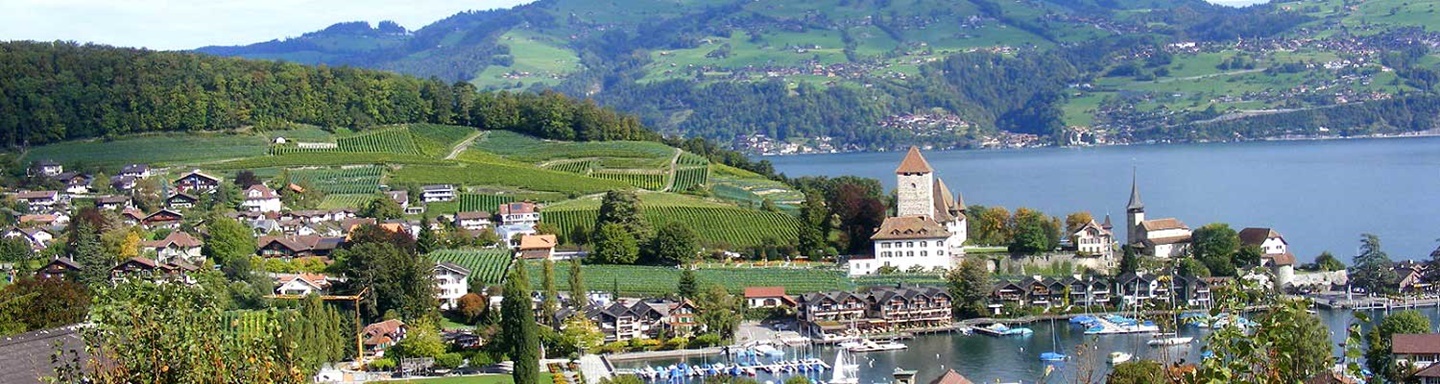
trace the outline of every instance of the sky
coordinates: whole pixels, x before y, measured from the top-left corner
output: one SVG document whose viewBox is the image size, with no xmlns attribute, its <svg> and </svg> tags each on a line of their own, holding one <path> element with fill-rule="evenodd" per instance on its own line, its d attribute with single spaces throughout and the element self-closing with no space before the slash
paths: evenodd
<svg viewBox="0 0 1440 384">
<path fill-rule="evenodd" d="M 0 40 L 34 40 L 43 41 L 66 40 L 162 50 L 192 49 L 208 45 L 241 45 L 300 35 L 346 21 L 367 21 L 373 24 L 383 20 L 392 20 L 412 31 L 461 11 L 511 7 L 531 0 L 2 0 L 0 4 Z"/>
<path fill-rule="evenodd" d="M 392 20 L 412 31 L 461 11 L 509 7 L 534 0 L 2 0 L 0 4 L 0 40 L 34 40 L 43 41 L 66 40 L 162 50 L 181 50 L 210 45 L 241 45 L 294 36 L 322 29 L 339 22 L 367 21 L 373 24 L 383 20 Z M 1223 5 L 1248 5 L 1266 0 L 1206 0 Z"/>
</svg>

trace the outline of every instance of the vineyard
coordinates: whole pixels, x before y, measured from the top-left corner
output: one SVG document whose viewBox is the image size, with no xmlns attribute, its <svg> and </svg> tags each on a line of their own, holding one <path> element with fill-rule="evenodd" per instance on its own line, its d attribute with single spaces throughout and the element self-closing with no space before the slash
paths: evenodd
<svg viewBox="0 0 1440 384">
<path fill-rule="evenodd" d="M 449 153 L 453 145 L 463 140 L 470 135 L 478 132 L 475 128 L 460 126 L 428 124 L 410 124 L 406 126 L 417 146 L 426 156 L 440 157 Z"/>
<path fill-rule="evenodd" d="M 670 191 L 684 191 L 698 185 L 703 185 L 708 182 L 709 168 L 702 166 L 699 167 L 692 166 L 680 168 L 676 172 L 674 184 Z"/>
<path fill-rule="evenodd" d="M 785 286 L 788 294 L 796 294 L 825 291 L 850 290 L 855 286 L 846 277 L 843 271 L 835 269 L 776 268 L 703 268 L 695 271 L 696 279 L 700 286 L 719 285 L 734 293 L 741 293 L 745 287 L 762 286 Z M 582 265 L 582 278 L 588 289 L 609 291 L 618 288 L 620 295 L 663 296 L 675 292 L 681 271 L 675 267 L 660 266 L 610 265 Z M 542 289 L 542 272 L 540 263 L 532 262 L 527 264 L 530 280 L 536 290 Z M 557 289 L 563 291 L 569 289 L 569 268 L 555 268 L 555 278 Z"/>
<path fill-rule="evenodd" d="M 779 213 L 724 207 L 652 206 L 642 206 L 642 214 L 652 226 L 657 227 L 672 222 L 683 222 L 696 231 L 704 242 L 737 246 L 759 245 L 765 242 L 796 238 L 800 223 L 795 217 Z M 544 213 L 543 220 L 557 226 L 562 233 L 567 233 L 577 226 L 593 227 L 599 210 L 585 209 L 566 210 L 562 208 L 552 208 Z"/>
<path fill-rule="evenodd" d="M 377 153 L 348 153 L 341 155 L 331 152 L 304 152 L 279 155 L 255 157 L 231 161 L 220 162 L 209 165 L 207 169 L 228 170 L 279 167 L 332 166 L 364 164 L 447 164 L 445 160 L 409 154 Z"/>
<path fill-rule="evenodd" d="M 566 162 L 562 162 L 546 166 L 545 169 L 586 175 L 590 174 L 591 170 L 596 167 L 597 163 L 595 160 L 583 160 L 585 161 Z"/>
<path fill-rule="evenodd" d="M 225 159 L 264 156 L 266 143 L 258 136 L 222 135 L 192 133 L 186 134 L 147 135 L 111 140 L 97 140 L 65 142 L 36 147 L 23 152 L 23 164 L 42 159 L 51 160 L 68 165 L 81 162 L 90 166 L 119 166 L 132 163 L 169 164 L 182 164 Z"/>
<path fill-rule="evenodd" d="M 314 187 L 328 194 L 370 194 L 378 191 L 383 169 L 377 166 L 363 166 L 338 169 L 301 169 L 288 171 L 291 183 L 307 182 Z"/>
<path fill-rule="evenodd" d="M 511 254 L 509 250 L 501 249 L 473 250 L 440 250 L 427 254 L 434 262 L 450 262 L 471 270 L 471 279 L 486 285 L 495 285 L 501 283 L 506 272 L 507 267 L 511 261 Z"/>
<path fill-rule="evenodd" d="M 945 285 L 946 283 L 942 276 L 938 274 L 927 274 L 895 273 L 897 274 L 873 275 L 867 275 L 854 277 L 853 280 L 857 286 L 895 286 L 898 284 L 903 284 L 907 286 L 934 286 Z"/>
<path fill-rule="evenodd" d="M 407 166 L 395 172 L 392 179 L 397 182 L 406 182 L 420 184 L 433 184 L 442 183 L 478 186 L 504 186 L 520 188 L 536 191 L 552 191 L 556 192 L 585 194 L 633 188 L 625 183 L 530 167 L 515 165 L 484 163 L 467 163 L 460 166 Z"/>
<path fill-rule="evenodd" d="M 571 142 L 545 141 L 521 134 L 507 131 L 489 131 L 483 140 L 478 140 L 475 145 L 476 148 L 503 156 L 518 161 L 535 163 L 556 159 L 591 158 L 647 158 L 668 160 L 674 153 L 674 148 L 659 143 L 627 141 L 585 142 Z"/>
<path fill-rule="evenodd" d="M 360 208 L 371 201 L 381 196 L 377 194 L 330 194 L 325 196 L 319 205 L 319 209 L 325 209 Z"/>
<path fill-rule="evenodd" d="M 344 152 L 377 153 L 386 153 L 416 155 L 424 155 L 412 138 L 409 130 L 403 127 L 395 127 L 369 131 L 351 136 L 337 138 L 338 150 Z"/>
<path fill-rule="evenodd" d="M 596 171 L 591 174 L 592 177 L 602 179 L 619 181 L 640 188 L 648 190 L 657 191 L 664 189 L 666 182 L 667 175 L 663 174 L 632 173 L 628 172 Z"/>
<path fill-rule="evenodd" d="M 509 196 L 474 194 L 461 194 L 459 200 L 459 211 L 464 212 L 472 212 L 476 211 L 493 212 L 497 210 L 499 205 L 516 201 L 515 197 Z"/>
<path fill-rule="evenodd" d="M 678 158 L 677 165 L 684 166 L 709 166 L 709 161 L 705 157 L 691 153 L 685 152 Z"/>
</svg>

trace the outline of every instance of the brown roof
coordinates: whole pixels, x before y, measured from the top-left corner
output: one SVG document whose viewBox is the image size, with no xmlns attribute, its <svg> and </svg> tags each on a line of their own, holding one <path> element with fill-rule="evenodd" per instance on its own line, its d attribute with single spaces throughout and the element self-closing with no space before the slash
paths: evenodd
<svg viewBox="0 0 1440 384">
<path fill-rule="evenodd" d="M 262 184 L 256 184 L 247 188 L 244 193 L 246 199 L 265 199 L 278 198 L 278 196 L 274 190 Z M 252 191 L 260 192 L 258 197 L 250 197 L 250 192 Z"/>
<path fill-rule="evenodd" d="M 299 273 L 299 274 L 280 276 L 276 285 L 277 288 L 297 279 L 305 282 L 317 288 L 324 289 L 330 286 L 327 276 L 323 274 L 305 273 Z"/>
<path fill-rule="evenodd" d="M 1392 354 L 1440 354 L 1440 334 L 1396 334 L 1392 336 Z"/>
<path fill-rule="evenodd" d="M 488 219 L 491 217 L 491 213 L 484 211 L 473 211 L 469 212 L 459 212 L 455 214 L 455 220 L 467 220 L 484 219 Z"/>
<path fill-rule="evenodd" d="M 899 174 L 932 173 L 933 169 L 923 157 L 920 153 L 919 148 L 911 145 L 905 157 L 897 168 L 895 172 Z"/>
<path fill-rule="evenodd" d="M 1415 377 L 1428 378 L 1440 378 L 1440 364 L 1432 364 L 1426 368 L 1419 371 L 1414 374 Z M 1343 383 L 1347 384 L 1352 384 L 1357 382 L 1353 381 L 1345 382 Z"/>
<path fill-rule="evenodd" d="M 1161 218 L 1163 219 L 1146 220 L 1139 224 L 1145 231 L 1153 231 L 1173 229 L 1190 229 L 1184 223 L 1177 219 L 1173 218 Z"/>
<path fill-rule="evenodd" d="M 917 239 L 950 237 L 950 233 L 943 227 L 929 217 L 915 216 L 898 217 L 886 218 L 881 226 L 871 238 L 873 240 Z"/>
<path fill-rule="evenodd" d="M 376 336 L 393 335 L 405 324 L 401 321 L 397 319 L 388 320 L 371 324 L 364 327 L 364 334 L 372 337 Z"/>
<path fill-rule="evenodd" d="M 1348 377 L 1338 372 L 1327 370 L 1305 381 L 1304 384 L 1358 384 L 1357 380 Z"/>
<path fill-rule="evenodd" d="M 514 202 L 510 203 L 502 204 L 497 208 L 500 215 L 514 214 L 534 213 L 536 210 L 536 204 L 529 202 Z"/>
<path fill-rule="evenodd" d="M 58 194 L 57 191 L 27 191 L 23 192 L 19 192 L 12 195 L 15 199 L 28 200 L 34 199 L 53 198 Z"/>
<path fill-rule="evenodd" d="M 114 196 L 105 196 L 97 198 L 96 201 L 99 204 L 121 204 L 129 201 L 131 197 L 120 195 Z"/>
<path fill-rule="evenodd" d="M 1146 239 L 1146 243 L 1147 242 L 1158 245 L 1171 244 L 1175 244 L 1188 242 L 1192 239 L 1190 235 L 1182 235 L 1180 236 L 1175 236 L 1163 237 L 1151 239 Z"/>
<path fill-rule="evenodd" d="M 934 200 L 934 218 L 938 221 L 951 221 L 958 218 L 959 211 L 949 189 L 940 178 L 936 178 L 934 184 L 933 190 Z"/>
<path fill-rule="evenodd" d="M 951 368 L 943 374 L 930 382 L 930 384 L 974 384 L 972 382 Z"/>
<path fill-rule="evenodd" d="M 781 286 L 775 286 L 771 287 L 748 287 L 744 288 L 744 298 L 758 298 L 777 297 L 786 296 L 785 287 Z"/>
<path fill-rule="evenodd" d="M 554 235 L 550 235 L 522 235 L 518 249 L 522 250 L 549 249 L 554 247 L 557 243 L 557 237 Z"/>
<path fill-rule="evenodd" d="M 1270 238 L 1283 238 L 1279 233 L 1270 228 L 1260 228 L 1253 227 L 1242 229 L 1238 234 L 1238 235 L 1243 245 L 1260 245 L 1264 243 L 1264 241 Z"/>
<path fill-rule="evenodd" d="M 546 249 L 531 249 L 529 250 L 521 250 L 519 253 L 519 257 L 522 259 L 534 260 L 535 259 L 546 259 L 551 256 L 550 251 Z"/>
<path fill-rule="evenodd" d="M 173 244 L 175 246 L 185 248 L 198 247 L 203 245 L 201 241 L 192 236 L 187 233 L 180 231 L 176 231 L 171 233 L 165 238 L 161 240 L 143 242 L 144 247 L 159 248 L 163 248 L 168 247 Z"/>
<path fill-rule="evenodd" d="M 56 215 L 48 214 L 26 214 L 28 215 L 23 215 L 18 218 L 18 222 L 23 223 L 29 222 L 46 223 L 51 223 L 56 221 L 60 218 Z"/>
<path fill-rule="evenodd" d="M 1287 252 L 1280 254 L 1268 254 L 1261 257 L 1266 258 L 1272 259 L 1273 264 L 1278 266 L 1291 265 L 1295 265 L 1296 259 L 1293 253 Z"/>
</svg>

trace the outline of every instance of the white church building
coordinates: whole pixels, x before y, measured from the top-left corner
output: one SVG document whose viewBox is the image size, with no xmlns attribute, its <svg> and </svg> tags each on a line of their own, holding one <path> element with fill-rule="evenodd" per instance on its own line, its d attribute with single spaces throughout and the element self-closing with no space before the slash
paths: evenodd
<svg viewBox="0 0 1440 384">
<path fill-rule="evenodd" d="M 917 148 L 912 146 L 896 170 L 897 184 L 897 216 L 886 218 L 872 238 L 874 254 L 852 257 L 847 265 L 851 276 L 873 274 L 883 267 L 891 267 L 904 271 L 917 267 L 928 271 L 953 268 L 964 256 L 963 245 L 967 235 L 963 198 L 957 194 L 953 198 L 947 186 L 934 175 L 934 171 Z"/>
<path fill-rule="evenodd" d="M 1132 174 L 1132 189 L 1127 207 L 1127 241 L 1139 254 L 1162 258 L 1175 258 L 1187 255 L 1192 241 L 1192 230 L 1181 221 L 1174 218 L 1146 219 L 1144 204 L 1141 202 L 1136 179 Z"/>
</svg>

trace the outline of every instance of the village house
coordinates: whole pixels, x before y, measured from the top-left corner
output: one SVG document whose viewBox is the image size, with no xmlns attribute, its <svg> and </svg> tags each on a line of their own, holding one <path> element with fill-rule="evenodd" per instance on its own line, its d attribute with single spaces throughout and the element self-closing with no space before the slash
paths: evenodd
<svg viewBox="0 0 1440 384">
<path fill-rule="evenodd" d="M 479 230 L 487 228 L 493 225 L 490 212 L 482 211 L 471 211 L 467 212 L 459 212 L 454 215 L 454 223 L 456 227 L 471 230 Z"/>
<path fill-rule="evenodd" d="M 944 374 L 929 382 L 929 384 L 975 384 L 953 369 L 949 369 Z"/>
<path fill-rule="evenodd" d="M 28 176 L 33 177 L 53 177 L 64 172 L 64 166 L 51 160 L 38 160 L 33 162 L 27 173 Z"/>
<path fill-rule="evenodd" d="M 139 225 L 142 220 L 147 216 L 145 213 L 137 208 L 123 208 L 120 213 L 120 218 L 123 223 L 130 226 Z"/>
<path fill-rule="evenodd" d="M 157 261 L 163 263 L 175 261 L 182 261 L 192 264 L 201 264 L 205 259 L 201 252 L 203 244 L 200 240 L 182 231 L 173 231 L 163 239 L 159 240 L 142 242 L 141 246 L 147 253 L 154 254 Z"/>
<path fill-rule="evenodd" d="M 105 210 L 121 210 L 125 208 L 133 207 L 132 201 L 130 197 L 121 195 L 115 195 L 111 196 L 104 196 L 96 198 L 95 203 L 97 208 Z"/>
<path fill-rule="evenodd" d="M 277 274 L 275 277 L 275 294 L 279 295 L 302 296 L 306 296 L 311 294 L 322 295 L 326 294 L 332 285 L 328 277 L 324 274 L 304 273 L 296 274 Z"/>
<path fill-rule="evenodd" d="M 217 177 L 203 173 L 198 170 L 193 170 L 175 179 L 174 184 L 177 191 L 188 193 L 210 192 L 219 186 L 221 179 Z"/>
<path fill-rule="evenodd" d="M 64 279 L 72 276 L 85 268 L 68 257 L 56 257 L 36 271 L 36 277 L 41 278 L 59 278 Z"/>
<path fill-rule="evenodd" d="M 1392 264 L 1392 268 L 1397 277 L 1396 281 L 1399 292 L 1412 293 L 1429 292 L 1433 286 L 1430 282 L 1425 279 L 1429 268 L 1427 264 L 1410 260 L 1406 260 Z"/>
<path fill-rule="evenodd" d="M 648 299 L 635 301 L 617 301 L 606 306 L 593 305 L 586 312 L 587 318 L 596 323 L 605 337 L 605 342 L 626 341 L 638 338 L 657 338 L 664 334 L 687 335 L 696 330 L 695 307 L 688 301 L 677 301 L 666 299 Z"/>
<path fill-rule="evenodd" d="M 748 287 L 744 288 L 743 295 L 748 308 L 794 308 L 797 304 L 796 300 L 785 293 L 785 287 L 781 286 L 774 286 L 772 287 Z"/>
<path fill-rule="evenodd" d="M 1104 225 L 1091 220 L 1076 231 L 1070 235 L 1070 239 L 1078 254 L 1108 259 L 1112 259 L 1114 255 L 1114 238 L 1110 228 L 1108 215 Z"/>
<path fill-rule="evenodd" d="M 17 218 L 17 222 L 23 225 L 28 225 L 52 227 L 62 227 L 68 225 L 70 218 L 68 214 L 62 213 L 56 213 L 54 214 L 30 214 L 22 215 Z"/>
<path fill-rule="evenodd" d="M 502 204 L 498 207 L 498 214 L 502 223 L 506 225 L 531 226 L 536 226 L 540 221 L 540 211 L 536 204 L 529 202 L 514 202 L 510 203 Z"/>
<path fill-rule="evenodd" d="M 1288 243 L 1281 234 L 1270 228 L 1259 228 L 1252 227 L 1243 229 L 1238 233 L 1242 246 L 1256 246 L 1262 251 L 1261 266 L 1268 267 L 1274 275 L 1279 286 L 1283 288 L 1291 286 L 1295 277 L 1294 266 L 1297 258 L 1288 251 Z"/>
<path fill-rule="evenodd" d="M 1190 246 L 1192 230 L 1177 218 L 1166 218 L 1147 220 L 1145 214 L 1145 206 L 1141 200 L 1136 179 L 1132 175 L 1132 188 L 1129 202 L 1127 206 L 1127 242 L 1142 254 L 1147 256 L 1163 258 L 1174 258 L 1186 255 Z"/>
<path fill-rule="evenodd" d="M 47 211 L 63 203 L 61 195 L 56 191 L 25 191 L 12 194 L 11 196 L 14 200 L 26 203 L 31 212 L 42 212 Z"/>
<path fill-rule="evenodd" d="M 435 264 L 432 271 L 436 287 L 436 297 L 440 300 L 440 310 L 448 310 L 456 308 L 459 299 L 469 291 L 468 281 L 471 271 L 454 263 L 440 262 Z"/>
<path fill-rule="evenodd" d="M 261 257 L 291 259 L 301 257 L 321 256 L 326 257 L 343 243 L 344 238 L 312 236 L 261 236 L 257 241 L 257 252 Z"/>
<path fill-rule="evenodd" d="M 54 233 L 42 227 L 29 227 L 25 228 L 13 227 L 3 233 L 3 238 L 19 238 L 26 242 L 32 250 L 37 251 L 43 250 L 51 244 L 55 237 Z"/>
<path fill-rule="evenodd" d="M 166 206 L 171 209 L 186 209 L 191 208 L 198 204 L 199 200 L 195 195 L 183 192 L 178 192 L 166 198 Z"/>
<path fill-rule="evenodd" d="M 240 204 L 243 209 L 254 212 L 279 212 L 282 206 L 280 196 L 272 189 L 262 184 L 256 184 L 246 188 L 243 193 L 244 201 Z"/>
<path fill-rule="evenodd" d="M 439 185 L 426 185 L 421 188 L 422 195 L 420 200 L 427 203 L 432 202 L 445 202 L 454 200 L 456 197 L 456 189 L 454 185 L 448 184 L 441 184 Z"/>
<path fill-rule="evenodd" d="M 183 218 L 183 214 L 166 209 L 162 209 L 148 215 L 140 220 L 141 224 L 150 229 L 161 228 L 165 228 L 174 229 L 178 228 Z"/>
<path fill-rule="evenodd" d="M 502 225 L 496 226 L 495 231 L 498 236 L 504 243 L 508 247 L 513 249 L 519 247 L 522 236 L 534 235 L 538 233 L 534 226 L 514 225 Z"/>
<path fill-rule="evenodd" d="M 383 356 L 384 350 L 404 339 L 406 332 L 406 325 L 401 321 L 397 319 L 392 319 L 376 323 L 372 323 L 364 327 L 363 332 L 365 339 L 363 342 L 367 352 L 374 356 L 379 357 Z"/>
<path fill-rule="evenodd" d="M 130 177 L 136 179 L 144 179 L 151 176 L 151 167 L 147 164 L 129 164 L 122 167 L 119 176 Z"/>
<path fill-rule="evenodd" d="M 1169 287 L 1161 285 L 1157 276 L 1141 273 L 1128 272 L 1116 276 L 1114 280 L 1121 301 L 1128 306 L 1157 299 L 1168 300 Z"/>
<path fill-rule="evenodd" d="M 865 298 L 868 308 L 866 317 L 880 321 L 890 328 L 940 327 L 949 325 L 952 318 L 952 298 L 947 290 L 934 287 L 917 287 L 915 288 L 874 288 Z"/>
<path fill-rule="evenodd" d="M 897 179 L 897 217 L 887 217 L 872 236 L 873 252 L 869 255 L 854 257 L 847 263 L 850 276 L 873 274 L 885 267 L 907 270 L 918 268 L 926 271 L 952 268 L 963 256 L 963 244 L 967 236 L 963 198 L 956 193 L 952 200 L 950 191 L 943 181 L 934 176 L 934 171 L 916 147 L 912 146 L 895 171 Z"/>
<path fill-rule="evenodd" d="M 111 177 L 109 181 L 112 188 L 118 191 L 125 192 L 133 190 L 137 185 L 137 179 L 133 177 L 120 175 L 116 175 Z"/>
<path fill-rule="evenodd" d="M 90 187 L 93 181 L 92 175 L 76 172 L 66 172 L 52 177 L 64 185 L 65 185 L 65 191 L 70 194 L 85 194 L 90 192 Z"/>
<path fill-rule="evenodd" d="M 1396 334 L 1392 336 L 1392 353 L 1394 362 L 1403 366 L 1407 364 L 1419 371 L 1425 370 L 1440 361 L 1440 334 L 1431 333 L 1429 334 Z"/>
<path fill-rule="evenodd" d="M 119 282 L 133 278 L 150 278 L 159 273 L 159 264 L 150 259 L 142 257 L 132 257 L 111 268 L 110 272 L 111 282 Z"/>
<path fill-rule="evenodd" d="M 554 249 L 557 244 L 557 236 L 548 234 L 546 235 L 522 235 L 516 249 L 516 253 L 520 258 L 530 260 L 540 259 L 545 260 L 553 259 L 554 255 Z"/>
</svg>

